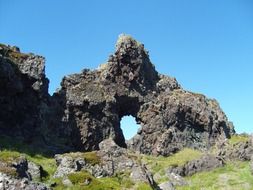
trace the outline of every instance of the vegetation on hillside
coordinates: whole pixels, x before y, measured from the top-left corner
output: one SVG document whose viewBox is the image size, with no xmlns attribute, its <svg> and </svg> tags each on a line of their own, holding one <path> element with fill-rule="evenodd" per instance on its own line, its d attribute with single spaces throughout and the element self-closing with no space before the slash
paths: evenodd
<svg viewBox="0 0 253 190">
<path fill-rule="evenodd" d="M 32 147 L 10 139 L 3 137 L 0 140 L 0 162 L 10 163 L 19 158 L 24 157 L 28 160 L 42 166 L 44 174 L 41 181 L 47 184 L 56 190 L 65 189 L 74 190 L 105 190 L 109 189 L 114 190 L 128 189 L 147 190 L 151 189 L 147 183 L 134 183 L 130 177 L 130 173 L 118 173 L 111 177 L 99 178 L 95 178 L 87 171 L 82 171 L 70 174 L 66 177 L 71 181 L 72 185 L 68 187 L 63 184 L 63 178 L 53 178 L 53 175 L 57 168 L 56 163 L 54 158 L 42 152 L 41 154 L 35 151 Z M 208 190 L 232 190 L 243 189 L 248 190 L 253 189 L 253 176 L 250 171 L 249 162 L 235 161 L 230 161 L 223 167 L 206 172 L 201 172 L 185 178 L 189 185 L 185 186 L 177 186 L 176 189 L 181 190 L 199 190 L 203 189 Z M 200 158 L 203 154 L 201 151 L 186 148 L 169 157 L 133 154 L 140 162 L 145 163 L 147 167 L 155 177 L 155 179 L 158 184 L 169 180 L 165 171 L 169 166 L 180 166 L 192 160 Z M 100 163 L 99 157 L 97 156 L 96 152 L 88 152 L 84 153 L 65 153 L 74 157 L 82 155 L 88 162 L 94 165 Z M 235 135 L 228 142 L 232 145 L 239 142 L 245 142 L 249 137 L 245 135 Z M 9 170 L 9 168 L 1 167 L 0 172 L 2 172 L 15 176 L 16 174 L 14 170 Z"/>
</svg>

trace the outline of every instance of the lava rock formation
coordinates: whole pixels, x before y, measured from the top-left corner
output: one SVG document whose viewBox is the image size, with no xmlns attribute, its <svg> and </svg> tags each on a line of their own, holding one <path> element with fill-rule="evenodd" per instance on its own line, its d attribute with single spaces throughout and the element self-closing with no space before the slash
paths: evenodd
<svg viewBox="0 0 253 190">
<path fill-rule="evenodd" d="M 84 69 L 81 73 L 65 76 L 61 83 L 61 88 L 51 96 L 47 93 L 48 81 L 45 75 L 44 57 L 20 53 L 18 48 L 0 45 L 0 133 L 6 135 L 21 139 L 30 143 L 38 143 L 49 147 L 56 152 L 65 152 L 70 150 L 85 151 L 98 150 L 100 141 L 111 138 L 121 147 L 132 149 L 141 153 L 159 155 L 169 155 L 185 147 L 205 149 L 214 144 L 216 140 L 228 138 L 234 133 L 233 125 L 229 121 L 216 100 L 208 99 L 203 95 L 190 92 L 183 89 L 175 79 L 158 73 L 149 58 L 148 52 L 144 49 L 144 45 L 138 42 L 128 35 L 121 35 L 117 41 L 115 53 L 109 57 L 108 62 L 95 70 Z M 126 144 L 120 125 L 120 119 L 126 115 L 132 115 L 141 126 L 137 134 Z"/>
</svg>

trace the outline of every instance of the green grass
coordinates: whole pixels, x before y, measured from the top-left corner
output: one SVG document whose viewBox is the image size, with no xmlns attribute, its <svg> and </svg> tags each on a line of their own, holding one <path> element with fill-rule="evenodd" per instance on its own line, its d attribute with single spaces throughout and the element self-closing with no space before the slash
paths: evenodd
<svg viewBox="0 0 253 190">
<path fill-rule="evenodd" d="M 78 172 L 72 173 L 68 175 L 69 180 L 71 181 L 73 185 L 68 187 L 63 185 L 62 182 L 62 178 L 58 178 L 53 180 L 55 181 L 57 185 L 52 189 L 57 190 L 66 189 L 73 190 L 71 189 L 84 190 L 114 190 L 129 189 L 133 189 L 132 187 L 135 185 L 131 180 L 129 176 L 131 174 L 128 172 L 116 173 L 115 175 L 110 177 L 96 178 L 92 176 L 89 172 L 85 171 L 82 171 Z M 85 181 L 89 181 L 89 185 L 84 183 Z"/>
<path fill-rule="evenodd" d="M 149 184 L 145 183 L 140 183 L 138 184 L 137 185 L 136 190 L 152 190 L 152 189 Z"/>
<path fill-rule="evenodd" d="M 62 184 L 62 178 L 53 179 L 53 175 L 57 167 L 54 158 L 37 152 L 32 148 L 14 140 L 6 138 L 0 138 L 0 146 L 2 150 L 0 153 L 0 162 L 11 163 L 22 156 L 28 160 L 42 166 L 44 170 L 44 175 L 41 181 L 47 184 L 51 184 L 56 182 L 56 186 L 52 189 L 57 190 L 65 189 L 70 190 L 117 190 L 126 189 L 149 190 L 152 188 L 147 183 L 139 183 L 135 184 L 130 178 L 130 172 L 118 173 L 111 177 L 96 178 L 86 171 L 82 171 L 70 174 L 68 176 L 73 185 L 68 187 Z M 242 162 L 239 161 L 235 162 L 230 162 L 223 167 L 207 172 L 201 172 L 185 178 L 189 185 L 187 186 L 176 187 L 177 190 L 199 190 L 203 189 L 208 190 L 253 190 L 253 176 L 250 171 L 249 162 Z M 158 184 L 168 180 L 165 174 L 165 169 L 171 166 L 180 166 L 192 160 L 200 158 L 203 154 L 200 151 L 186 148 L 169 157 L 144 155 L 130 154 L 135 159 L 144 162 L 153 174 L 158 173 L 160 177 L 156 181 Z M 89 163 L 93 165 L 99 164 L 101 161 L 96 153 L 97 152 L 88 152 L 84 153 L 65 153 L 73 157 L 82 157 Z M 232 136 L 229 140 L 229 144 L 233 145 L 239 142 L 246 142 L 249 138 L 245 135 Z M 16 175 L 16 171 L 10 167 L 0 167 L 0 171 L 14 176 Z M 90 181 L 89 185 L 84 183 L 86 179 Z"/>
<path fill-rule="evenodd" d="M 53 175 L 56 170 L 56 163 L 53 157 L 54 156 L 49 156 L 50 154 L 49 153 L 44 151 L 39 147 L 36 148 L 32 146 L 26 144 L 21 141 L 16 140 L 18 139 L 13 139 L 9 137 L 5 136 L 0 136 L 0 146 L 2 150 L 1 152 L 0 150 L 0 161 L 7 162 L 12 162 L 16 159 L 17 159 L 21 156 L 23 156 L 28 160 L 35 163 L 36 164 L 42 166 L 44 171 L 43 172 L 42 180 L 43 182 L 47 182 Z M 4 173 L 8 173 L 7 171 Z"/>
<path fill-rule="evenodd" d="M 51 179 L 57 168 L 56 163 L 54 158 L 50 158 L 42 156 L 43 155 L 39 155 L 31 156 L 27 155 L 26 158 L 31 161 L 38 165 L 42 166 L 44 171 L 43 172 L 42 181 L 45 182 L 49 181 Z"/>
<path fill-rule="evenodd" d="M 78 172 L 69 174 L 68 176 L 69 180 L 73 183 L 72 184 L 76 185 L 80 185 L 84 184 L 85 180 L 87 180 L 91 182 L 89 183 L 94 183 L 92 182 L 96 180 L 95 179 L 94 177 L 90 175 L 90 173 L 83 171 L 82 172 Z"/>
<path fill-rule="evenodd" d="M 183 165 L 189 161 L 200 158 L 203 154 L 200 151 L 187 148 L 186 148 L 171 156 L 167 157 L 160 156 L 156 157 L 157 156 L 143 155 L 143 156 L 142 160 L 150 167 L 152 173 L 154 174 L 157 172 L 163 173 L 165 171 L 163 170 L 167 168 L 170 166 L 179 166 Z"/>
<path fill-rule="evenodd" d="M 124 171 L 126 172 L 117 173 L 111 178 L 114 178 L 117 182 L 118 180 L 118 182 L 121 187 L 130 188 L 134 186 L 134 184 L 132 180 L 130 178 L 130 173 L 132 172 Z M 101 179 L 103 179 L 102 177 Z"/>
<path fill-rule="evenodd" d="M 207 172 L 201 172 L 191 176 L 184 178 L 188 181 L 189 185 L 190 186 L 184 186 L 175 188 L 178 190 L 199 190 L 203 189 L 208 190 L 252 190 L 253 188 L 253 176 L 250 171 L 249 164 L 249 162 L 243 162 L 237 161 L 239 162 L 231 162 L 226 165 L 223 167 Z"/>
<path fill-rule="evenodd" d="M 0 151 L 0 160 L 1 162 L 10 163 L 20 158 L 21 154 L 19 152 L 15 151 L 14 151 L 2 150 L 4 151 Z"/>
<path fill-rule="evenodd" d="M 29 161 L 33 162 L 38 165 L 42 166 L 44 171 L 43 172 L 42 181 L 46 182 L 48 180 L 51 178 L 56 170 L 56 163 L 54 159 L 55 158 L 51 158 L 45 157 L 41 155 L 34 155 L 32 156 L 25 153 L 21 153 L 16 151 L 8 150 L 2 150 L 4 151 L 0 151 L 0 161 L 6 163 L 7 165 L 10 164 L 18 159 L 20 159 L 20 157 L 24 157 Z M 16 170 L 10 167 L 7 167 L 3 168 L 3 166 L 0 170 L 1 171 L 4 173 L 12 175 L 16 175 L 15 171 Z"/>
<path fill-rule="evenodd" d="M 16 169 L 11 166 L 12 164 L 12 162 L 18 161 L 20 159 L 21 155 L 20 153 L 15 151 L 11 151 L 3 150 L 4 151 L 0 151 L 0 162 L 4 163 L 4 165 L 1 165 L 0 170 L 0 172 L 7 174 L 7 175 L 16 176 L 18 175 L 16 171 Z"/>
<path fill-rule="evenodd" d="M 229 144 L 233 145 L 238 143 L 241 142 L 245 142 L 249 140 L 249 136 L 248 135 L 240 134 L 238 135 L 234 135 L 228 140 Z"/>
<path fill-rule="evenodd" d="M 78 172 L 72 173 L 68 175 L 69 180 L 71 181 L 73 185 L 68 187 L 64 186 L 62 183 L 61 178 L 55 179 L 55 181 L 57 185 L 52 189 L 57 190 L 65 189 L 72 190 L 115 190 L 128 189 L 132 189 L 133 185 L 134 185 L 129 178 L 128 174 L 118 174 L 112 177 L 96 178 L 94 177 L 89 173 L 85 171 L 82 171 Z M 89 185 L 84 183 L 85 181 L 89 181 Z"/>
</svg>

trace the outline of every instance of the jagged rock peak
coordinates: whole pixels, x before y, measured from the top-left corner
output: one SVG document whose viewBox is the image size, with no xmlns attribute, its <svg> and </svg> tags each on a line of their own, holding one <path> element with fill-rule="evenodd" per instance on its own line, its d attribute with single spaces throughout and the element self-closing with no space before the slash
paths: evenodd
<svg viewBox="0 0 253 190">
<path fill-rule="evenodd" d="M 116 43 L 116 51 L 127 50 L 130 48 L 135 49 L 139 49 L 144 50 L 144 45 L 136 40 L 131 36 L 126 34 L 120 34 Z"/>
<path fill-rule="evenodd" d="M 100 66 L 99 69 L 100 71 L 104 71 L 102 77 L 104 81 L 108 81 L 113 82 L 120 83 L 129 88 L 135 86 L 139 86 L 142 91 L 146 91 L 146 89 L 152 89 L 155 87 L 155 83 L 159 80 L 158 74 L 150 60 L 147 52 L 144 48 L 144 45 L 138 42 L 129 35 L 122 34 L 119 37 L 116 44 L 116 50 L 114 54 L 110 56 L 107 63 Z"/>
</svg>

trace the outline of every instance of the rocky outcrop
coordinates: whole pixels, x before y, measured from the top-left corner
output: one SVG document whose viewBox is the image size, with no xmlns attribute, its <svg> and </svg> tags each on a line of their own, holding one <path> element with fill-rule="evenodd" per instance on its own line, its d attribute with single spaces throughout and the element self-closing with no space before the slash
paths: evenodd
<svg viewBox="0 0 253 190">
<path fill-rule="evenodd" d="M 250 161 L 253 154 L 253 145 L 252 136 L 250 136 L 249 135 L 248 140 L 239 142 L 232 144 L 225 142 L 218 146 L 218 150 L 216 154 L 220 157 L 224 158 L 223 159 L 228 161 L 231 160 Z"/>
<path fill-rule="evenodd" d="M 182 166 L 172 167 L 168 168 L 167 171 L 167 175 L 170 177 L 176 175 L 183 176 L 187 176 L 192 175 L 198 172 L 205 171 L 209 171 L 216 168 L 224 166 L 225 163 L 224 160 L 219 157 L 212 155 L 206 154 L 208 155 L 205 155 L 199 159 L 188 162 Z"/>
<path fill-rule="evenodd" d="M 19 179 L 12 176 L 10 176 L 0 172 L 0 189 L 7 190 L 42 190 L 50 190 L 50 188 L 43 184 L 29 181 L 27 178 L 25 178 Z"/>
<path fill-rule="evenodd" d="M 42 176 L 42 167 L 37 165 L 34 163 L 29 161 L 25 158 L 21 156 L 17 157 L 5 157 L 5 159 L 0 159 L 0 189 L 7 190 L 18 190 L 22 189 L 27 190 L 49 190 L 49 189 L 46 185 L 41 183 L 37 183 L 31 180 L 40 180 Z"/>
<path fill-rule="evenodd" d="M 14 136 L 27 141 L 31 141 L 34 134 L 39 135 L 34 131 L 38 130 L 43 122 L 41 116 L 41 110 L 45 99 L 48 95 L 47 89 L 48 87 L 48 80 L 45 75 L 45 58 L 31 54 L 26 54 L 20 53 L 18 48 L 2 45 L 0 45 L 0 108 L 0 133 Z"/>
<path fill-rule="evenodd" d="M 136 183 L 140 182 L 144 182 L 151 185 L 150 186 L 156 189 L 156 183 L 155 183 L 151 174 L 144 165 L 139 162 L 136 156 L 130 153 L 127 149 L 120 147 L 111 139 L 108 139 L 101 142 L 99 146 L 101 150 L 94 152 L 86 153 L 71 153 L 60 155 L 56 155 L 55 158 L 58 166 L 56 171 L 54 175 L 55 178 L 63 177 L 64 180 L 66 180 L 68 175 L 75 172 L 84 171 L 88 171 L 92 175 L 97 178 L 112 176 L 114 176 L 120 173 L 130 173 L 129 176 L 132 181 Z M 92 158 L 89 162 L 89 160 L 92 156 Z"/>
<path fill-rule="evenodd" d="M 233 132 L 233 126 L 228 122 L 226 117 L 215 100 L 211 100 L 202 95 L 193 93 L 183 90 L 174 78 L 158 74 L 150 60 L 148 54 L 143 45 L 126 35 L 120 36 L 116 45 L 116 52 L 110 56 L 108 62 L 97 69 L 92 71 L 88 70 L 84 70 L 79 74 L 70 75 L 64 78 L 61 84 L 61 89 L 54 96 L 66 100 L 62 107 L 66 107 L 64 117 L 67 123 L 75 124 L 77 128 L 76 133 L 82 138 L 76 139 L 76 146 L 85 151 L 97 149 L 100 142 L 108 138 L 112 138 L 120 147 L 127 147 L 145 154 L 168 155 L 181 149 L 184 147 L 207 148 L 211 145 L 218 139 L 229 138 Z M 126 115 L 132 115 L 141 126 L 141 128 L 136 136 L 126 145 L 124 137 L 120 127 L 120 119 Z"/>
<path fill-rule="evenodd" d="M 48 81 L 45 75 L 44 57 L 20 53 L 18 48 L 0 45 L 0 133 L 11 136 L 33 144 L 42 143 L 54 152 L 64 152 L 72 150 L 87 151 L 98 150 L 100 142 L 109 138 L 113 139 L 117 145 L 147 154 L 164 155 L 169 155 L 185 147 L 191 147 L 201 149 L 205 149 L 211 146 L 218 139 L 229 138 L 234 131 L 232 126 L 219 106 L 217 101 L 209 99 L 202 95 L 184 91 L 175 79 L 158 73 L 149 58 L 148 52 L 144 49 L 144 45 L 126 35 L 121 35 L 117 41 L 115 53 L 109 57 L 108 62 L 95 70 L 84 70 L 80 73 L 67 76 L 63 78 L 60 89 L 53 96 L 49 96 L 47 91 Z M 126 115 L 132 115 L 141 126 L 136 136 L 126 144 L 120 125 L 120 119 Z"/>
<path fill-rule="evenodd" d="M 103 141 L 99 144 L 100 151 L 99 149 L 98 154 L 99 155 L 101 160 L 102 166 L 108 175 L 111 176 L 117 173 L 124 172 L 130 172 L 130 178 L 135 182 L 145 182 L 149 184 L 150 184 L 150 186 L 155 188 L 156 186 L 155 182 L 154 182 L 152 174 L 149 172 L 145 165 L 139 162 L 137 157 L 130 152 L 126 149 L 119 147 L 112 139 L 108 139 Z"/>
</svg>

